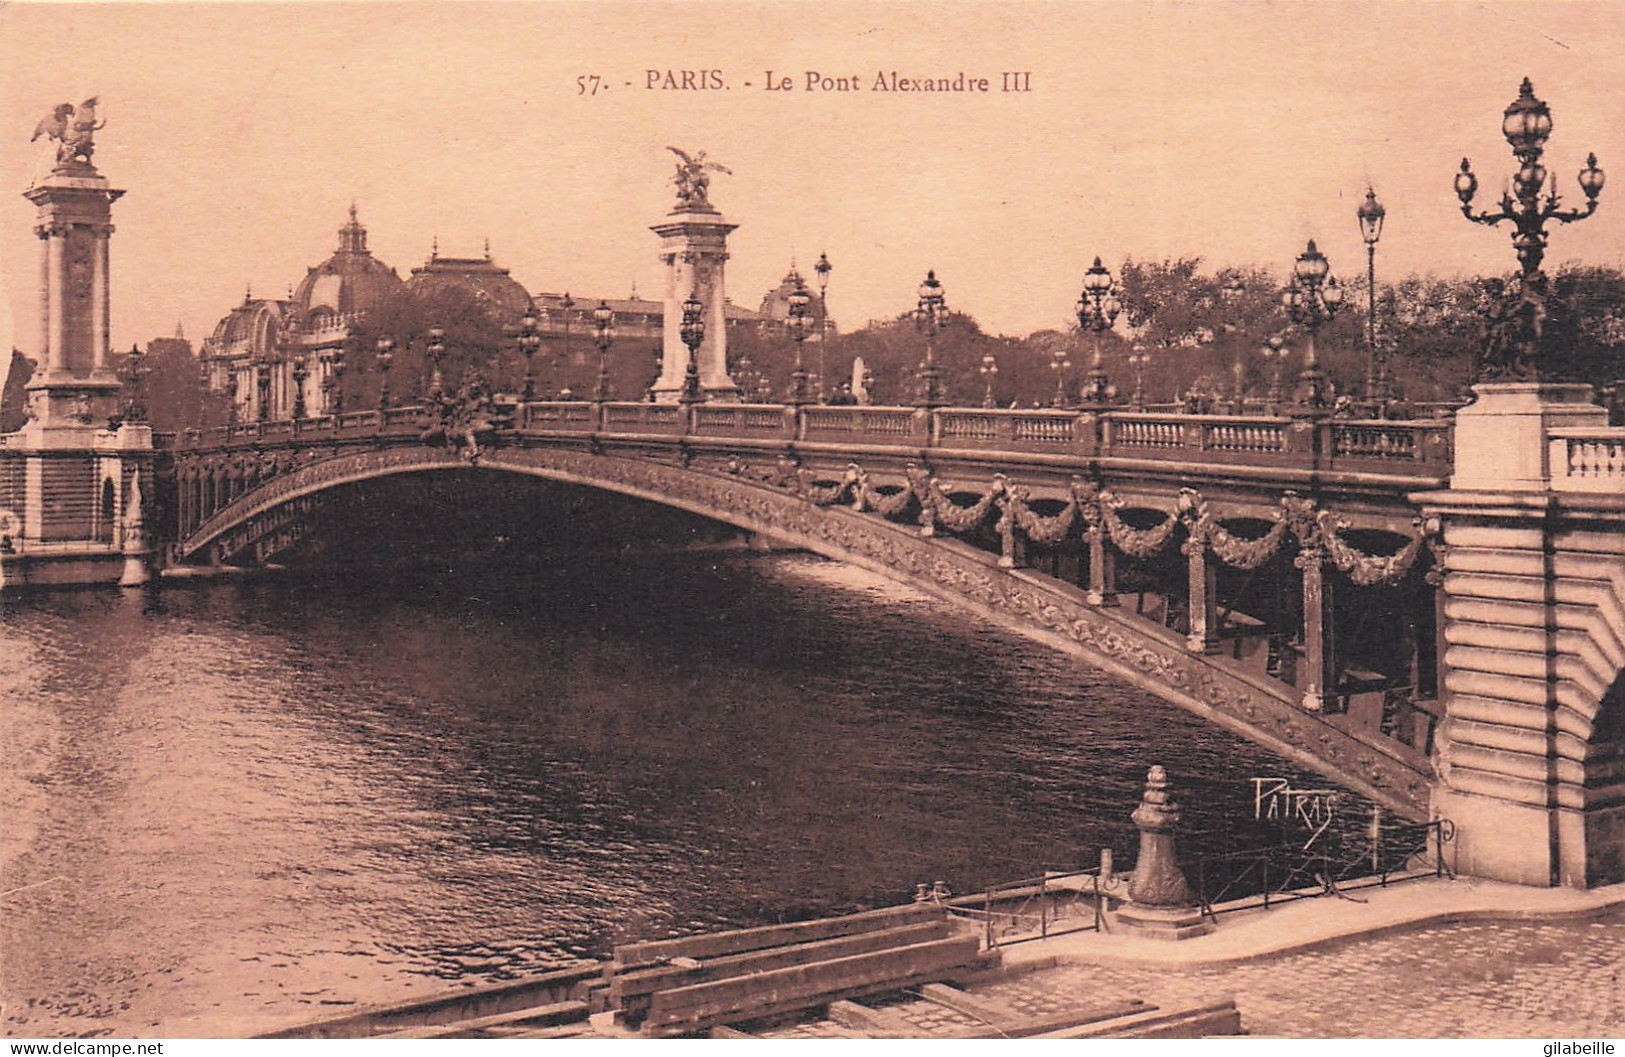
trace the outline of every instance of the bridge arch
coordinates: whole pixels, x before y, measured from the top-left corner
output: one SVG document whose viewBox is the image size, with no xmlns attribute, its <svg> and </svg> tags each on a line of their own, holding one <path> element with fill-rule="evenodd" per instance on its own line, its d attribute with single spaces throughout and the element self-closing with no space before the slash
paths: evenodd
<svg viewBox="0 0 1625 1057">
<path fill-rule="evenodd" d="M 1431 776 L 1424 763 L 1359 737 L 1304 710 L 1292 689 L 1232 669 L 1221 658 L 1190 650 L 1179 634 L 1093 604 L 1079 587 L 1006 562 L 1002 556 L 922 525 L 904 521 L 898 510 L 875 509 L 886 496 L 904 500 L 901 484 L 896 491 L 865 491 L 869 503 L 811 502 L 806 492 L 784 487 L 784 472 L 734 461 L 701 465 L 657 461 L 642 455 L 604 454 L 587 448 L 501 447 L 482 454 L 472 463 L 452 448 L 411 445 L 313 458 L 246 491 L 202 520 L 175 548 L 181 560 L 222 559 L 274 544 L 312 496 L 347 485 L 394 475 L 459 472 L 514 473 L 607 491 L 672 507 L 860 567 L 933 595 L 1116 675 L 1149 693 L 1201 715 L 1408 817 L 1426 817 Z M 1149 502 L 1147 517 L 1174 520 L 1179 512 Z M 210 474 L 200 466 L 182 470 L 182 481 Z M 975 504 L 991 512 L 994 492 L 989 490 Z M 824 484 L 825 491 L 841 494 L 836 482 Z"/>
</svg>

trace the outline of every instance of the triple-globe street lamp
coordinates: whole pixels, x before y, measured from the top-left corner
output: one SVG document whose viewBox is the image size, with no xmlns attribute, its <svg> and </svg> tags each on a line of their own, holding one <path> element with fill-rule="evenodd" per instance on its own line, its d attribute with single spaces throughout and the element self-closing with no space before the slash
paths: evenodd
<svg viewBox="0 0 1625 1057">
<path fill-rule="evenodd" d="M 1518 289 L 1502 307 L 1500 322 L 1509 325 L 1498 329 L 1503 336 L 1487 349 L 1482 374 L 1537 381 L 1550 370 L 1541 364 L 1541 324 L 1546 312 L 1547 279 L 1541 269 L 1547 239 L 1545 224 L 1549 219 L 1567 224 L 1594 214 L 1606 177 L 1594 153 L 1588 154 L 1586 167 L 1576 177 L 1587 202 L 1583 209 L 1561 210 L 1554 175 L 1551 190 L 1541 199 L 1548 173 L 1541 161 L 1544 146 L 1553 126 L 1548 104 L 1534 96 L 1531 81 L 1525 77 L 1518 96 L 1504 111 L 1502 130 L 1520 167 L 1513 178 L 1513 192 L 1503 191 L 1497 212 L 1474 213 L 1471 204 L 1479 184 L 1466 157 L 1454 182 L 1466 219 L 1490 226 L 1509 220 L 1513 226 L 1513 243 L 1522 269 Z"/>
<path fill-rule="evenodd" d="M 984 397 L 982 406 L 987 409 L 995 408 L 995 401 L 993 391 L 993 383 L 998 371 L 996 357 L 991 353 L 986 353 L 982 358 L 978 371 L 983 377 L 986 383 Z"/>
<path fill-rule="evenodd" d="M 1080 402 L 1087 406 L 1104 404 L 1113 396 L 1102 361 L 1101 335 L 1111 329 L 1122 307 L 1113 277 L 1097 255 L 1083 279 L 1083 289 L 1076 309 L 1081 328 L 1094 334 L 1091 363 L 1086 382 L 1080 393 Z"/>
<path fill-rule="evenodd" d="M 1260 354 L 1265 363 L 1271 366 L 1271 380 L 1266 399 L 1268 413 L 1274 415 L 1279 413 L 1284 396 L 1282 382 L 1282 372 L 1289 351 L 1283 339 L 1279 335 L 1267 338 L 1260 349 Z"/>
<path fill-rule="evenodd" d="M 1291 282 L 1282 295 L 1282 301 L 1293 321 L 1304 326 L 1306 333 L 1305 356 L 1295 395 L 1297 403 L 1308 408 L 1322 408 L 1328 403 L 1328 380 L 1318 364 L 1315 341 L 1319 328 L 1333 317 L 1343 301 L 1343 291 L 1335 278 L 1329 275 L 1329 262 L 1311 239 L 1294 264 Z"/>
</svg>

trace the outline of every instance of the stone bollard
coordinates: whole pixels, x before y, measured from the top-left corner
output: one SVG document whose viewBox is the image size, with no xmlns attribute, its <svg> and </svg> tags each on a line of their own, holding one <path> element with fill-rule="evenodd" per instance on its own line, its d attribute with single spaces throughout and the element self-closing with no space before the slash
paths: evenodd
<svg viewBox="0 0 1625 1057">
<path fill-rule="evenodd" d="M 1160 764 L 1150 768 L 1142 801 L 1131 817 L 1140 831 L 1139 855 L 1128 888 L 1128 902 L 1117 912 L 1116 921 L 1126 932 L 1150 938 L 1172 940 L 1191 938 L 1211 931 L 1213 926 L 1196 907 L 1188 884 L 1176 861 L 1172 834 L 1179 820 L 1179 807 L 1169 798 L 1167 773 Z"/>
</svg>

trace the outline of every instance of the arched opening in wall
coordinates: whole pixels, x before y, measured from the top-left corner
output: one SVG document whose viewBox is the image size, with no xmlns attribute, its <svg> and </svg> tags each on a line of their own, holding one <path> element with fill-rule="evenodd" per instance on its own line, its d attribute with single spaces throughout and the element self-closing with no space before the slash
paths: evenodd
<svg viewBox="0 0 1625 1057">
<path fill-rule="evenodd" d="M 1584 769 L 1585 777 L 1586 882 L 1589 887 L 1625 881 L 1625 674 L 1621 674 L 1603 697 L 1586 748 Z"/>
<path fill-rule="evenodd" d="M 1060 525 L 1054 521 L 1068 506 L 1067 501 L 1053 498 L 1033 498 L 1028 501 L 1028 509 L 1041 520 L 1039 528 L 1049 531 L 1049 538 L 1039 540 L 1024 530 L 1019 536 L 1025 539 L 1025 564 L 1035 570 L 1058 580 L 1085 589 L 1088 583 L 1087 542 L 1082 538 L 1083 526 L 1081 518 L 1074 517 L 1064 533 L 1059 531 Z"/>
<path fill-rule="evenodd" d="M 112 478 L 104 478 L 102 486 L 97 524 L 97 539 L 104 543 L 112 543 L 116 513 L 116 501 L 115 486 Z"/>
<path fill-rule="evenodd" d="M 1110 552 L 1116 592 L 1122 610 L 1183 635 L 1190 634 L 1188 564 L 1180 550 L 1187 533 L 1174 514 L 1156 508 L 1124 507 L 1116 515 L 1121 524 L 1117 538 L 1108 531 L 1105 546 Z M 1177 524 L 1168 526 L 1171 518 Z"/>
<path fill-rule="evenodd" d="M 1295 551 L 1287 539 L 1278 540 L 1273 553 L 1259 560 L 1247 545 L 1254 544 L 1261 550 L 1276 523 L 1257 517 L 1224 518 L 1221 525 L 1232 547 L 1222 554 L 1210 540 L 1208 561 L 1214 572 L 1214 611 L 1218 654 L 1240 663 L 1247 672 L 1261 678 L 1272 678 L 1296 686 L 1302 637 L 1301 599 L 1292 562 Z"/>
<path fill-rule="evenodd" d="M 1353 576 L 1329 567 L 1324 572 L 1331 589 L 1336 668 L 1335 679 L 1329 681 L 1336 702 L 1330 710 L 1343 713 L 1354 728 L 1386 737 L 1425 754 L 1430 751 L 1432 733 L 1438 719 L 1435 592 L 1424 576 L 1425 560 L 1420 557 L 1401 576 L 1381 578 L 1378 582 L 1360 583 Z M 1400 553 L 1412 540 L 1398 533 L 1376 530 L 1344 530 L 1340 538 L 1362 555 L 1381 560 Z"/>
</svg>

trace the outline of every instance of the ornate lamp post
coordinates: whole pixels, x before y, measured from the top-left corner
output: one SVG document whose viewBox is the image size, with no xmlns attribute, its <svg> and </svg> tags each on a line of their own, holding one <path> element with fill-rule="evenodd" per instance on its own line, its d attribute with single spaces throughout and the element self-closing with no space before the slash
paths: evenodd
<svg viewBox="0 0 1625 1057">
<path fill-rule="evenodd" d="M 340 347 L 334 351 L 329 361 L 329 371 L 325 382 L 329 391 L 326 403 L 328 413 L 335 415 L 343 413 L 343 394 L 342 381 L 348 365 L 344 348 Z"/>
<path fill-rule="evenodd" d="M 1151 354 L 1149 349 L 1141 343 L 1136 343 L 1132 346 L 1128 361 L 1134 371 L 1135 383 L 1131 398 L 1131 408 L 1136 411 L 1145 411 L 1145 406 L 1143 386 L 1143 375 L 1144 369 L 1151 361 Z"/>
<path fill-rule="evenodd" d="M 138 345 L 133 344 L 130 352 L 119 373 L 119 380 L 123 387 L 123 405 L 121 420 L 125 423 L 141 423 L 146 421 L 146 410 L 141 390 L 144 378 L 147 372 L 142 351 Z"/>
<path fill-rule="evenodd" d="M 833 269 L 825 253 L 821 252 L 819 260 L 814 268 L 819 283 L 819 318 L 818 323 L 819 347 L 818 400 L 823 403 L 826 398 L 826 369 L 828 330 L 827 291 L 829 276 Z"/>
<path fill-rule="evenodd" d="M 786 324 L 794 344 L 795 356 L 790 399 L 792 405 L 799 406 L 810 402 L 808 371 L 804 367 L 803 347 L 811 322 L 809 315 L 810 297 L 798 275 L 795 288 L 788 297 L 788 315 Z M 820 376 L 820 390 L 824 384 Z"/>
<path fill-rule="evenodd" d="M 991 353 L 987 353 L 982 357 L 982 361 L 978 371 L 984 377 L 986 384 L 983 403 L 983 408 L 990 409 L 996 407 L 993 392 L 993 382 L 998 372 L 998 368 L 995 356 Z"/>
<path fill-rule="evenodd" d="M 428 328 L 427 335 L 429 339 L 427 350 L 431 365 L 431 372 L 428 395 L 432 398 L 439 397 L 443 388 L 443 379 L 441 369 L 441 361 L 445 351 L 444 339 L 445 335 L 444 329 L 436 326 Z"/>
<path fill-rule="evenodd" d="M 1578 173 L 1578 182 L 1588 201 L 1584 209 L 1560 210 L 1554 175 L 1551 189 L 1543 200 L 1540 193 L 1547 180 L 1547 170 L 1540 160 L 1553 124 L 1548 105 L 1534 96 L 1530 79 L 1523 79 L 1518 97 L 1504 112 L 1502 130 L 1520 166 L 1512 181 L 1515 195 L 1504 191 L 1497 212 L 1474 213 L 1471 204 L 1478 185 L 1467 158 L 1463 159 L 1454 184 L 1465 217 L 1472 222 L 1493 226 L 1503 221 L 1513 222 L 1513 242 L 1522 270 L 1518 291 L 1501 307 L 1499 336 L 1486 351 L 1481 368 L 1482 375 L 1537 381 L 1541 379 L 1540 347 L 1547 281 L 1541 269 L 1547 238 L 1545 227 L 1547 219 L 1567 224 L 1591 216 L 1596 210 L 1605 178 L 1594 153 L 1588 155 L 1586 168 Z"/>
<path fill-rule="evenodd" d="M 394 340 L 387 336 L 380 336 L 376 342 L 376 360 L 380 373 L 379 400 L 379 412 L 383 412 L 389 407 L 389 374 L 393 359 Z"/>
<path fill-rule="evenodd" d="M 1114 279 L 1097 255 L 1083 279 L 1083 289 L 1076 309 L 1082 329 L 1093 332 L 1094 340 L 1088 379 L 1080 395 L 1080 402 L 1086 405 L 1101 405 L 1110 398 L 1110 389 L 1102 360 L 1101 335 L 1112 327 L 1121 309 L 1121 302 L 1114 289 Z"/>
<path fill-rule="evenodd" d="M 527 305 L 527 309 L 520 321 L 517 343 L 525 361 L 525 372 L 523 382 L 522 399 L 527 402 L 534 399 L 535 393 L 533 370 L 533 358 L 542 341 L 538 332 L 539 317 L 533 302 Z"/>
<path fill-rule="evenodd" d="M 1342 301 L 1342 291 L 1335 278 L 1329 276 L 1329 261 L 1318 251 L 1312 238 L 1294 264 L 1292 281 L 1281 297 L 1292 320 L 1304 326 L 1307 334 L 1304 364 L 1299 376 L 1295 399 L 1303 407 L 1320 408 L 1327 404 L 1327 378 L 1319 367 L 1316 353 L 1315 338 L 1320 327 L 1334 316 Z"/>
<path fill-rule="evenodd" d="M 944 291 L 933 270 L 929 270 L 927 278 L 919 288 L 915 315 L 916 325 L 924 329 L 926 340 L 926 355 L 920 371 L 918 406 L 926 408 L 940 407 L 947 402 L 942 391 L 941 372 L 935 361 L 934 344 L 935 334 L 946 325 L 947 315 Z"/>
<path fill-rule="evenodd" d="M 297 355 L 294 360 L 291 372 L 294 389 L 292 416 L 295 421 L 306 418 L 306 406 L 304 394 L 305 383 L 308 378 L 309 372 L 306 359 L 303 355 Z"/>
<path fill-rule="evenodd" d="M 1368 309 L 1367 334 L 1369 359 L 1365 398 L 1379 409 L 1386 403 L 1388 397 L 1385 360 L 1377 344 L 1375 334 L 1375 282 L 1374 259 L 1376 245 L 1380 237 L 1386 212 L 1374 194 L 1374 189 L 1368 187 L 1367 196 L 1357 212 L 1362 237 L 1368 252 Z"/>
<path fill-rule="evenodd" d="M 1051 407 L 1058 409 L 1065 409 L 1068 405 L 1065 383 L 1066 374 L 1072 366 L 1066 347 L 1058 346 L 1052 349 L 1050 367 L 1056 378 L 1056 388 Z"/>
<path fill-rule="evenodd" d="M 599 355 L 599 370 L 595 397 L 597 401 L 604 402 L 610 400 L 612 396 L 607 365 L 607 356 L 613 337 L 613 327 L 614 313 L 602 298 L 598 307 L 594 309 L 593 318 L 595 329 L 595 342 Z"/>
<path fill-rule="evenodd" d="M 1269 414 L 1278 414 L 1283 401 L 1282 372 L 1285 360 L 1289 352 L 1282 338 L 1278 336 L 1271 336 L 1264 343 L 1260 350 L 1260 354 L 1264 361 L 1272 367 L 1271 381 L 1266 400 Z"/>
<path fill-rule="evenodd" d="M 269 420 L 270 410 L 271 376 L 270 364 L 262 360 L 256 365 L 257 419 L 262 422 Z"/>
<path fill-rule="evenodd" d="M 567 290 L 559 303 L 563 316 L 563 337 L 562 366 L 567 368 L 570 362 L 570 341 L 571 313 L 576 303 Z"/>
<path fill-rule="evenodd" d="M 704 341 L 705 329 L 703 318 L 704 305 L 692 294 L 683 304 L 680 337 L 688 351 L 687 362 L 683 387 L 679 396 L 679 403 L 694 404 L 706 400 L 701 388 L 697 364 L 697 350 Z"/>
</svg>

